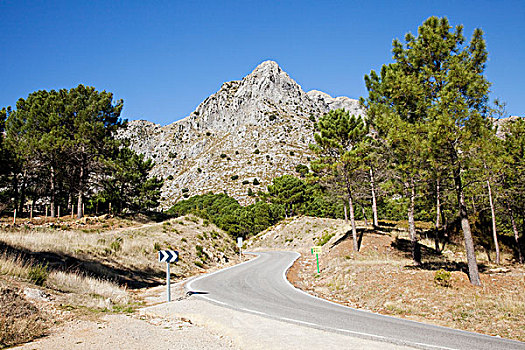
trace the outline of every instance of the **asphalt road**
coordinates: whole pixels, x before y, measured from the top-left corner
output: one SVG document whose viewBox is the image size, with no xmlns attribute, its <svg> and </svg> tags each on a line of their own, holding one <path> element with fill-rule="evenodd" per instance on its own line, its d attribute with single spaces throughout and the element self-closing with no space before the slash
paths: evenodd
<svg viewBox="0 0 525 350">
<path fill-rule="evenodd" d="M 434 326 L 358 310 L 340 305 L 311 296 L 293 287 L 285 278 L 286 271 L 300 254 L 293 252 L 260 252 L 256 259 L 192 280 L 186 286 L 197 297 L 228 307 L 246 312 L 336 333 L 427 349 L 477 349 L 481 350 L 512 349 L 525 350 L 525 343 L 442 327 Z"/>
</svg>

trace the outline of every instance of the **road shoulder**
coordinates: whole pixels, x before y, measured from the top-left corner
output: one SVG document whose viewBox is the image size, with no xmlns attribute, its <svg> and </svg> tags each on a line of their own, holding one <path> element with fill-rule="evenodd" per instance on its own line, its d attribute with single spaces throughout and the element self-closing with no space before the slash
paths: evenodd
<svg viewBox="0 0 525 350">
<path fill-rule="evenodd" d="M 246 312 L 237 311 L 227 307 L 223 307 L 193 296 L 186 299 L 162 304 L 147 308 L 142 311 L 145 315 L 154 315 L 169 318 L 185 319 L 214 333 L 223 335 L 226 339 L 231 339 L 238 348 L 245 349 L 303 349 L 322 348 L 345 349 L 379 349 L 392 350 L 413 349 L 408 347 L 364 339 L 320 330 L 287 322 L 272 319 Z"/>
</svg>

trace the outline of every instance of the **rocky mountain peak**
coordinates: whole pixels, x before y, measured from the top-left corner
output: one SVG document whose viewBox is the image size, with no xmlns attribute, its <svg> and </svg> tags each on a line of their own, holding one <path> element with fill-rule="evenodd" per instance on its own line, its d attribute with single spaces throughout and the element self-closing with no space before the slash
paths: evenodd
<svg viewBox="0 0 525 350">
<path fill-rule="evenodd" d="M 286 174 L 295 174 L 295 167 L 299 164 L 308 164 L 312 156 L 308 146 L 313 140 L 313 121 L 331 109 L 344 108 L 357 115 L 365 114 L 357 101 L 344 97 L 333 98 L 329 95 L 315 90 L 305 93 L 297 83 L 273 61 L 264 61 L 242 80 L 223 83 L 218 91 L 204 100 L 188 117 L 163 127 L 144 121 L 132 121 L 122 136 L 131 139 L 131 148 L 156 162 L 151 174 L 165 179 L 162 208 L 166 208 L 183 198 L 212 191 L 216 193 L 226 192 L 244 204 L 255 201 L 251 194 L 265 189 L 273 178 Z"/>
<path fill-rule="evenodd" d="M 262 76 L 269 75 L 277 75 L 283 72 L 281 68 L 276 61 L 268 60 L 264 61 L 258 65 L 250 75 L 258 75 Z"/>
</svg>

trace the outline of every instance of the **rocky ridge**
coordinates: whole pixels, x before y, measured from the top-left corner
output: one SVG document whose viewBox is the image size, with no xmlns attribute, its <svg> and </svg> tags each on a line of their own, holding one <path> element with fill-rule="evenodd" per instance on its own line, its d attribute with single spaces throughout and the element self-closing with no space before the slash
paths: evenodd
<svg viewBox="0 0 525 350">
<path fill-rule="evenodd" d="M 274 177 L 295 173 L 295 167 L 299 164 L 308 164 L 311 156 L 309 144 L 313 142 L 314 121 L 329 110 L 343 108 L 353 114 L 363 116 L 364 112 L 357 101 L 346 97 L 333 98 L 325 93 L 314 90 L 307 93 L 273 61 L 264 61 L 253 72 L 241 80 L 224 83 L 218 91 L 204 100 L 188 117 L 165 126 L 142 120 L 129 122 L 128 128 L 119 135 L 129 139 L 133 150 L 156 162 L 151 174 L 163 178 L 165 182 L 162 191 L 163 198 L 161 208 L 167 208 L 184 197 L 211 192 L 218 193 L 225 192 L 245 205 L 255 200 L 247 193 L 264 190 Z"/>
</svg>

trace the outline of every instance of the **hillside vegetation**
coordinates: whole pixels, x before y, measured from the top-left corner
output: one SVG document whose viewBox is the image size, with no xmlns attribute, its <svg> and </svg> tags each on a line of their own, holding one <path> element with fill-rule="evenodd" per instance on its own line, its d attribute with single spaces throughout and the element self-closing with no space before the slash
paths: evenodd
<svg viewBox="0 0 525 350">
<path fill-rule="evenodd" d="M 19 225 L 2 224 L 0 242 L 0 309 L 10 311 L 0 316 L 0 347 L 27 341 L 44 334 L 55 323 L 81 316 L 90 317 L 110 312 L 130 312 L 144 303 L 141 295 L 145 288 L 165 284 L 165 263 L 158 263 L 158 249 L 174 249 L 180 252 L 180 260 L 171 267 L 172 282 L 227 264 L 235 256 L 233 239 L 213 224 L 193 216 L 183 216 L 159 223 L 144 219 L 140 220 L 116 218 L 88 218 L 79 220 L 63 217 L 58 220 L 50 219 L 46 222 L 27 221 Z"/>
</svg>

